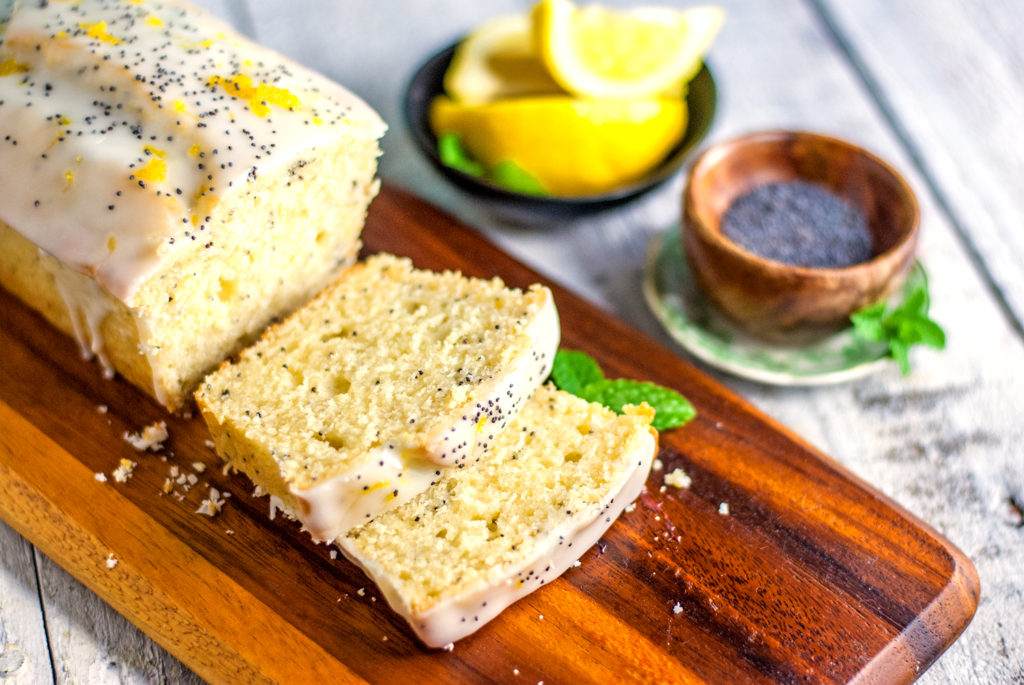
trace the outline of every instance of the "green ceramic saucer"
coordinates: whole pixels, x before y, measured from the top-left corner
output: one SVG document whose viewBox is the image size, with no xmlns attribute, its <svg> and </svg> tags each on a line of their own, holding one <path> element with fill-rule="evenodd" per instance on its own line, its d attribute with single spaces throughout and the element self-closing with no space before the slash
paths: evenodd
<svg viewBox="0 0 1024 685">
<path fill-rule="evenodd" d="M 717 311 L 697 287 L 684 257 L 679 230 L 675 228 L 652 240 L 648 255 L 643 286 L 646 301 L 669 334 L 690 353 L 712 366 L 744 378 L 775 385 L 804 386 L 838 383 L 866 375 L 882 368 L 888 362 L 887 345 L 866 341 L 855 335 L 851 327 L 812 344 L 798 347 L 770 344 L 746 334 Z M 916 261 L 902 288 L 894 297 L 901 299 L 926 278 L 920 265 Z"/>
</svg>

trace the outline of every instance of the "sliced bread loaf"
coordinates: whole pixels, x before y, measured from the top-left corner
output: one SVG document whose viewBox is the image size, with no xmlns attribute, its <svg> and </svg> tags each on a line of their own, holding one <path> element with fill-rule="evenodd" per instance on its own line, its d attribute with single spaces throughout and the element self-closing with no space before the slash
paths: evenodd
<svg viewBox="0 0 1024 685">
<path fill-rule="evenodd" d="M 447 471 L 437 484 L 398 508 L 381 515 L 338 539 L 338 546 L 377 583 L 392 608 L 405 618 L 426 645 L 438 648 L 470 634 L 515 601 L 559 576 L 593 545 L 642 490 L 656 450 L 656 433 L 650 426 L 654 412 L 649 407 L 629 408 L 622 416 L 546 385 L 539 389 L 508 428 L 495 441 L 484 460 L 469 469 Z"/>
<path fill-rule="evenodd" d="M 525 292 L 505 287 L 501 280 L 470 279 L 453 272 L 436 273 L 414 269 L 409 260 L 379 254 L 345 272 L 334 284 L 259 341 L 204 380 L 195 396 L 221 456 L 279 501 L 278 505 L 303 522 L 316 539 L 329 540 L 385 509 L 400 504 L 435 481 L 443 468 L 474 463 L 549 372 L 559 338 L 558 318 L 550 291 L 538 285 Z"/>
</svg>

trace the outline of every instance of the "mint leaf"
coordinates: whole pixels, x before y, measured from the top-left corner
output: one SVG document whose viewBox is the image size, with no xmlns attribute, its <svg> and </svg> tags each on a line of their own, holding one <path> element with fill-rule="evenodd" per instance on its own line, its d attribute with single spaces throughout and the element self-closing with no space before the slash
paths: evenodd
<svg viewBox="0 0 1024 685">
<path fill-rule="evenodd" d="M 890 350 L 890 355 L 898 364 L 903 375 L 907 375 L 910 371 L 909 352 L 909 345 L 898 339 L 889 340 Z"/>
<path fill-rule="evenodd" d="M 645 402 L 656 410 L 652 426 L 659 431 L 683 425 L 695 417 L 696 413 L 691 403 L 680 394 L 670 389 L 648 382 L 623 379 L 599 381 L 586 386 L 577 394 L 584 399 L 599 403 L 618 413 L 622 413 L 623 407 L 627 405 L 638 405 Z"/>
<path fill-rule="evenodd" d="M 443 164 L 473 176 L 480 177 L 484 176 L 484 168 L 481 164 L 470 157 L 463 146 L 458 135 L 452 132 L 448 132 L 440 135 L 437 142 L 439 156 Z"/>
<path fill-rule="evenodd" d="M 944 349 L 946 342 L 945 332 L 938 323 L 929 318 L 930 296 L 926 279 L 909 293 L 901 303 L 891 308 L 889 303 L 880 303 L 863 308 L 850 315 L 855 334 L 868 341 L 888 343 L 889 356 L 896 361 L 905 376 L 910 371 L 909 351 L 912 346 L 922 344 L 938 349 Z"/>
<path fill-rule="evenodd" d="M 604 379 L 604 375 L 597 362 L 591 357 L 583 352 L 570 350 L 559 349 L 556 353 L 553 363 L 551 379 L 557 387 L 572 394 L 579 395 L 580 390 L 586 386 Z"/>
<path fill-rule="evenodd" d="M 645 402 L 656 410 L 652 426 L 660 431 L 684 425 L 697 415 L 692 404 L 678 392 L 649 382 L 624 379 L 606 380 L 598 362 L 585 353 L 578 351 L 560 349 L 556 353 L 550 380 L 560 389 L 590 401 L 599 403 L 620 414 L 626 405 L 638 405 Z"/>
<path fill-rule="evenodd" d="M 920 343 L 940 350 L 945 348 L 946 339 L 944 330 L 935 322 L 926 318 L 921 318 L 917 323 L 917 330 Z"/>
<path fill-rule="evenodd" d="M 885 332 L 882 323 L 882 319 L 886 306 L 885 302 L 866 307 L 851 314 L 851 320 L 856 330 L 860 335 L 868 340 L 877 342 L 885 339 Z"/>
<path fill-rule="evenodd" d="M 545 196 L 550 195 L 537 178 L 511 160 L 503 160 L 490 169 L 487 177 L 495 183 L 511 191 L 532 195 Z"/>
</svg>

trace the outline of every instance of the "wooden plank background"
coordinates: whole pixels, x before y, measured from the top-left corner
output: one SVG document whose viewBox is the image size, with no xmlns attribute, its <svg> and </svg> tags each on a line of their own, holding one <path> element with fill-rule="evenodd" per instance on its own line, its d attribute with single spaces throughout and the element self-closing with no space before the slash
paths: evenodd
<svg viewBox="0 0 1024 685">
<path fill-rule="evenodd" d="M 798 390 L 767 387 L 718 375 L 727 385 L 936 527 L 967 553 L 979 568 L 983 590 L 979 612 L 963 637 L 922 677 L 928 683 L 1024 682 L 1024 457 L 1024 427 L 1018 416 L 1024 403 L 1024 273 L 1024 54 L 1019 47 L 1024 28 L 1024 6 L 1016 0 L 860 0 L 854 4 L 833 0 L 727 0 L 728 21 L 709 58 L 721 92 L 713 140 L 760 128 L 799 127 L 831 133 L 863 144 L 892 161 L 911 180 L 922 204 L 921 256 L 932 277 L 935 317 L 948 328 L 949 349 L 916 353 L 914 374 L 903 379 L 895 369 L 840 387 Z M 381 167 L 384 177 L 410 187 L 476 226 L 516 256 L 654 336 L 667 341 L 639 295 L 639 277 L 647 242 L 677 220 L 680 180 L 626 210 L 563 225 L 526 229 L 509 225 L 444 184 L 415 153 L 400 116 L 400 93 L 417 62 L 489 15 L 528 7 L 530 2 L 450 0 L 419 4 L 390 0 L 299 0 L 289 3 L 255 0 L 211 0 L 202 3 L 257 39 L 331 75 L 365 97 L 391 123 Z M 6 682 L 189 682 L 194 676 L 10 529 L 0 523 L 0 678 L 9 672 Z"/>
</svg>

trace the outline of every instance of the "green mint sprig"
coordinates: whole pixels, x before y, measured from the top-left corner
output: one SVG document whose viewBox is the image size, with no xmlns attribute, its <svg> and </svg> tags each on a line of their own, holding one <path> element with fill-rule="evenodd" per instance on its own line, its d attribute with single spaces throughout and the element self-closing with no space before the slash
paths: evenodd
<svg viewBox="0 0 1024 685">
<path fill-rule="evenodd" d="M 940 350 L 945 348 L 946 340 L 945 332 L 939 324 L 929 318 L 930 297 L 926 277 L 920 285 L 916 286 L 899 305 L 893 307 L 887 302 L 878 303 L 861 309 L 850 316 L 856 334 L 869 341 L 887 343 L 889 348 L 889 356 L 898 363 L 904 376 L 910 372 L 909 350 L 913 345 L 923 344 Z"/>
<path fill-rule="evenodd" d="M 555 355 L 550 380 L 560 389 L 589 401 L 596 402 L 620 414 L 626 405 L 638 405 L 645 402 L 655 409 L 655 416 L 652 424 L 655 429 L 662 431 L 684 425 L 696 416 L 696 411 L 691 403 L 678 392 L 650 382 L 624 379 L 607 379 L 596 360 L 585 353 L 579 351 L 559 349 Z"/>
<path fill-rule="evenodd" d="M 525 194 L 544 196 L 549 194 L 538 179 L 511 160 L 504 160 L 489 168 L 480 163 L 469 154 L 458 135 L 453 132 L 445 132 L 438 137 L 438 154 L 443 164 L 472 176 L 486 179 L 508 190 Z"/>
</svg>

